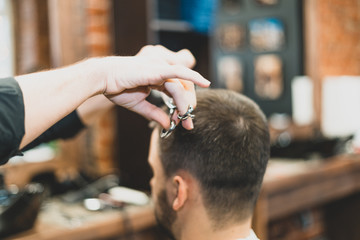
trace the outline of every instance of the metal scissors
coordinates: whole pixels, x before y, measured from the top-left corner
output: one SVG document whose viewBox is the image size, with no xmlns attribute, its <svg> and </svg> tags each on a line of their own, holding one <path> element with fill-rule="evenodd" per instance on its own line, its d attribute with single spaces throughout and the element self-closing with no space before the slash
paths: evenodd
<svg viewBox="0 0 360 240">
<path fill-rule="evenodd" d="M 164 93 L 161 93 L 162 100 L 163 100 L 165 104 L 169 109 L 169 114 L 170 122 L 171 124 L 169 129 L 168 130 L 164 129 L 162 129 L 160 136 L 161 138 L 165 138 L 171 135 L 171 133 L 175 130 L 176 126 L 177 126 L 175 121 L 173 120 L 173 116 L 177 107 L 176 106 L 174 103 L 173 99 Z M 184 115 L 182 115 L 178 114 L 177 118 L 181 121 L 183 121 L 189 118 L 193 119 L 196 117 L 192 113 L 194 109 L 193 108 L 190 104 L 187 111 Z"/>
</svg>

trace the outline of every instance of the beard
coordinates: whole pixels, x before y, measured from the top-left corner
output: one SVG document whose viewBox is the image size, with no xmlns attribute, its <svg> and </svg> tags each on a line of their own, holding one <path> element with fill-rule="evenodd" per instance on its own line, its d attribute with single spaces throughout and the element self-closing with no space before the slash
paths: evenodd
<svg viewBox="0 0 360 240">
<path fill-rule="evenodd" d="M 172 231 L 172 227 L 174 222 L 176 219 L 176 213 L 172 208 L 168 202 L 167 196 L 165 190 L 163 190 L 158 194 L 157 199 L 157 205 L 155 208 L 155 216 L 159 229 L 168 237 L 173 240 L 175 240 L 175 237 Z"/>
</svg>

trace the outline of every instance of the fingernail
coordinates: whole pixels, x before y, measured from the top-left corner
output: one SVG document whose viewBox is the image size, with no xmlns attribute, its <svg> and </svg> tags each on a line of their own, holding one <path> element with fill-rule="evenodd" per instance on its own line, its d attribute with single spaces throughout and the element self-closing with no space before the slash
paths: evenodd
<svg viewBox="0 0 360 240">
<path fill-rule="evenodd" d="M 190 130 L 194 129 L 194 125 L 192 120 L 190 120 Z"/>
</svg>

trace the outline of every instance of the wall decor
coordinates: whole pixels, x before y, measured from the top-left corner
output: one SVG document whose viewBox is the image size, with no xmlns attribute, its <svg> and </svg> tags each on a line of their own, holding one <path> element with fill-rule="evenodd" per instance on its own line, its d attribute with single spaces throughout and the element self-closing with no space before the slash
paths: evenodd
<svg viewBox="0 0 360 240">
<path fill-rule="evenodd" d="M 223 24 L 217 28 L 217 38 L 219 42 L 221 48 L 225 50 L 232 51 L 237 50 L 244 46 L 245 42 L 245 29 L 242 25 L 234 23 L 227 23 Z"/>
<path fill-rule="evenodd" d="M 285 43 L 285 38 L 284 25 L 280 19 L 274 18 L 263 18 L 261 19 L 255 19 L 250 21 L 249 26 L 250 42 L 252 49 L 259 52 L 262 51 L 274 51 L 281 50 Z"/>
<path fill-rule="evenodd" d="M 281 95 L 283 91 L 283 81 L 282 64 L 283 66 L 281 59 L 277 55 L 273 54 L 267 54 L 256 57 L 254 62 L 255 70 L 254 77 L 255 75 L 255 92 L 260 98 L 265 99 L 269 99 L 271 100 L 278 99 Z"/>
<path fill-rule="evenodd" d="M 210 66 L 212 87 L 226 88 L 227 79 L 233 79 L 228 82 L 242 82 L 242 93 L 255 101 L 267 116 L 278 113 L 292 116 L 292 99 L 291 82 L 294 77 L 303 75 L 303 8 L 303 1 L 299 0 L 221 0 L 215 16 L 214 29 L 210 38 L 210 54 L 211 62 Z M 236 60 L 240 62 L 241 69 L 234 64 Z M 229 74 L 237 71 L 241 70 L 241 75 Z"/>
<path fill-rule="evenodd" d="M 220 58 L 219 58 L 217 63 L 218 73 L 218 77 L 221 87 L 229 89 L 238 92 L 243 92 L 244 85 L 243 78 L 243 67 L 240 59 L 234 56 L 224 56 Z"/>
</svg>

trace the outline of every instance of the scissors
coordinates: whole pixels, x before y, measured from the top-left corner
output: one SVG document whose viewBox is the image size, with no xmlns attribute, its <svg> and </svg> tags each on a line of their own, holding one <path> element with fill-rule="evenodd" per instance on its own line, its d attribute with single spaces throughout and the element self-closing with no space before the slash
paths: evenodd
<svg viewBox="0 0 360 240">
<path fill-rule="evenodd" d="M 166 138 L 171 135 L 171 133 L 175 130 L 176 126 L 177 126 L 175 121 L 173 120 L 173 116 L 177 108 L 175 104 L 174 103 L 173 99 L 164 93 L 161 93 L 162 100 L 163 100 L 165 104 L 169 109 L 170 127 L 168 130 L 164 129 L 162 129 L 160 136 L 162 138 Z M 177 118 L 181 121 L 183 121 L 189 118 L 193 119 L 196 117 L 192 113 L 194 109 L 193 108 L 190 104 L 187 111 L 184 115 L 182 115 L 178 114 Z"/>
</svg>

